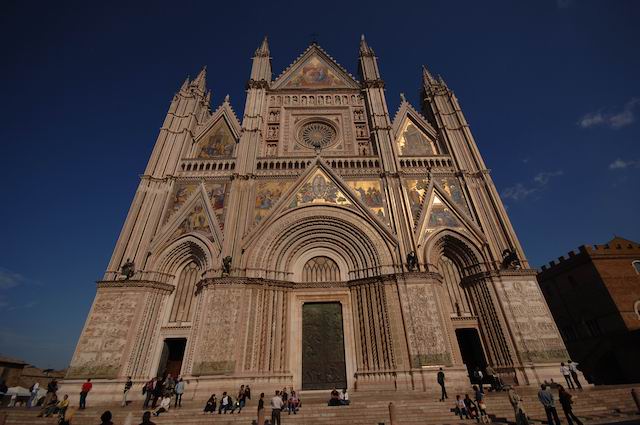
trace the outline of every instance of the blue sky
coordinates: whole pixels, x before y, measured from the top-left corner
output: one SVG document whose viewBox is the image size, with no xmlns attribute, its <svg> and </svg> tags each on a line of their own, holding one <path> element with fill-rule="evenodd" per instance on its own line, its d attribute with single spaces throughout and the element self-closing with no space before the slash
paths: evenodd
<svg viewBox="0 0 640 425">
<path fill-rule="evenodd" d="M 242 115 L 251 55 L 266 33 L 269 37 L 276 75 L 306 48 L 315 32 L 320 45 L 355 75 L 359 36 L 363 32 L 378 55 L 392 115 L 398 106 L 400 91 L 417 107 L 422 63 L 444 78 L 457 96 L 531 263 L 537 267 L 582 244 L 603 243 L 615 234 L 639 241 L 640 125 L 640 3 L 634 1 L 548 1 L 444 2 L 328 2 L 310 4 L 297 2 L 231 2 L 222 6 L 217 2 L 158 2 L 135 5 L 111 2 L 3 2 L 0 20 L 2 40 L 0 153 L 2 185 L 0 192 L 0 352 L 46 367 L 67 366 L 95 292 L 95 282 L 103 273 L 171 98 L 187 74 L 194 75 L 206 64 L 215 108 L 228 92 L 237 114 Z"/>
</svg>

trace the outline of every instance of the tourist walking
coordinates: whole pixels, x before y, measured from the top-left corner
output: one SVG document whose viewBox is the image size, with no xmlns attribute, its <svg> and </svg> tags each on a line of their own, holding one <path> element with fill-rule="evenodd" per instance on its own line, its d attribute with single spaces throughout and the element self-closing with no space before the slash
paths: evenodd
<svg viewBox="0 0 640 425">
<path fill-rule="evenodd" d="M 480 392 L 484 393 L 483 388 L 483 380 L 484 376 L 482 372 L 479 367 L 476 367 L 473 372 L 473 377 L 475 382 L 479 387 Z"/>
<path fill-rule="evenodd" d="M 440 367 L 438 372 L 437 375 L 437 381 L 441 388 L 441 395 L 440 402 L 444 402 L 444 400 L 448 398 L 446 391 L 445 384 L 445 374 L 442 367 Z"/>
<path fill-rule="evenodd" d="M 184 378 L 179 378 L 175 385 L 175 403 L 174 407 L 181 407 L 181 400 L 184 393 L 185 387 L 185 383 L 183 379 Z"/>
<path fill-rule="evenodd" d="M 548 386 L 542 383 L 541 388 L 538 392 L 538 397 L 545 410 L 547 418 L 547 423 L 550 425 L 560 425 L 560 421 L 555 406 L 555 402 L 554 397 Z"/>
<path fill-rule="evenodd" d="M 280 392 L 276 390 L 275 395 L 271 400 L 270 406 L 272 410 L 271 413 L 271 425 L 282 425 L 281 418 L 281 411 L 284 405 L 282 397 L 280 396 Z"/>
<path fill-rule="evenodd" d="M 560 369 L 561 373 L 565 379 L 565 380 L 569 389 L 575 389 L 575 387 L 572 381 L 571 376 L 570 368 L 563 362 L 561 362 Z"/>
<path fill-rule="evenodd" d="M 572 410 L 573 396 L 561 386 L 559 388 L 559 401 L 563 409 L 565 415 L 567 419 L 569 425 L 573 425 L 573 420 L 578 425 L 584 425 L 575 415 Z"/>
<path fill-rule="evenodd" d="M 571 361 L 573 360 L 568 360 L 568 366 L 573 380 L 575 384 L 579 390 L 582 390 L 582 386 L 578 378 L 578 371 L 577 367 L 578 363 L 574 362 Z"/>
<path fill-rule="evenodd" d="M 143 394 L 145 394 L 145 400 L 143 404 L 143 408 L 146 409 L 148 408 L 152 397 L 153 397 L 155 391 L 155 387 L 157 383 L 157 378 L 154 377 L 146 383 L 143 387 Z"/>
<path fill-rule="evenodd" d="M 91 378 L 88 378 L 81 388 L 79 405 L 79 409 L 85 409 L 86 407 L 86 399 L 89 392 L 91 391 L 92 387 Z"/>
<path fill-rule="evenodd" d="M 123 398 L 121 406 L 126 407 L 128 403 L 127 398 L 130 391 L 133 385 L 132 378 L 133 377 L 129 376 L 125 384 L 123 394 Z"/>
<path fill-rule="evenodd" d="M 36 405 L 37 404 L 37 400 L 39 387 L 39 384 L 40 383 L 36 382 L 31 386 L 30 391 L 30 397 L 27 403 L 27 407 L 30 408 Z"/>
<path fill-rule="evenodd" d="M 480 423 L 480 422 L 485 423 L 489 423 L 488 415 L 486 409 L 486 405 L 484 401 L 484 394 L 481 389 L 477 388 L 479 387 L 475 385 L 472 387 L 475 393 L 475 399 L 478 411 L 477 422 Z"/>
</svg>

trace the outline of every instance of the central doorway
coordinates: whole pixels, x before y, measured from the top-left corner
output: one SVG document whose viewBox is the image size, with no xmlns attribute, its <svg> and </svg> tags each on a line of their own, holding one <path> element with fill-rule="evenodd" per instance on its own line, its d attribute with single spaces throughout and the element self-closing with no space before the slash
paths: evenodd
<svg viewBox="0 0 640 425">
<path fill-rule="evenodd" d="M 164 340 L 162 353 L 158 371 L 158 376 L 164 378 L 169 374 L 174 378 L 178 377 L 181 371 L 187 340 L 186 338 L 168 338 Z"/>
<path fill-rule="evenodd" d="M 487 364 L 478 331 L 476 328 L 462 328 L 455 331 L 463 361 L 467 368 L 471 380 L 472 374 L 476 367 L 480 368 L 483 372 Z"/>
<path fill-rule="evenodd" d="M 307 390 L 347 388 L 345 353 L 342 308 L 340 302 L 312 302 L 303 304 L 302 309 L 302 389 Z"/>
</svg>

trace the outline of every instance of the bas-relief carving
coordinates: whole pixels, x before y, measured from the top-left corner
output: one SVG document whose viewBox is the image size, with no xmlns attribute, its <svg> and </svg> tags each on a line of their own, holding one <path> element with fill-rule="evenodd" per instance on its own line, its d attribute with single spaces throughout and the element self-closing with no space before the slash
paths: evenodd
<svg viewBox="0 0 640 425">
<path fill-rule="evenodd" d="M 205 312 L 201 319 L 203 321 L 197 349 L 194 358 L 193 375 L 216 375 L 233 373 L 238 359 L 236 349 L 236 336 L 238 332 L 238 325 L 240 318 L 240 301 L 245 290 L 238 288 L 218 288 L 206 290 L 207 299 Z"/>
<path fill-rule="evenodd" d="M 412 347 L 410 359 L 412 367 L 416 368 L 427 365 L 442 365 L 451 363 L 451 357 L 446 345 L 444 331 L 444 325 L 441 320 L 438 305 L 437 292 L 428 285 L 408 285 L 407 289 L 408 315 L 411 319 L 410 333 L 412 334 L 409 338 Z"/>
<path fill-rule="evenodd" d="M 67 375 L 68 378 L 81 378 L 85 377 L 98 378 L 115 378 L 119 375 L 120 364 L 128 338 L 129 332 L 133 323 L 142 295 L 128 292 L 118 292 L 110 291 L 97 294 L 90 317 L 78 344 L 77 353 L 73 360 Z"/>
<path fill-rule="evenodd" d="M 538 289 L 536 281 L 503 281 L 503 286 L 507 307 L 505 311 L 510 318 L 511 324 L 516 328 L 515 341 L 517 347 L 529 361 L 538 362 L 544 362 L 559 361 L 567 359 L 568 355 L 543 298 Z"/>
</svg>

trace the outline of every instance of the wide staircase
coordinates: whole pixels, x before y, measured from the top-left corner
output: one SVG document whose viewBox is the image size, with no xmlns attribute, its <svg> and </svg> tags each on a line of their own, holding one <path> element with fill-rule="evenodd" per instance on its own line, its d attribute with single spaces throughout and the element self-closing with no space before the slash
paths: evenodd
<svg viewBox="0 0 640 425">
<path fill-rule="evenodd" d="M 456 394 L 449 394 L 450 399 L 443 403 L 438 401 L 439 394 L 432 393 L 402 391 L 392 392 L 355 392 L 351 394 L 351 406 L 327 407 L 328 393 L 301 393 L 303 405 L 297 415 L 282 413 L 283 424 L 290 425 L 332 424 L 367 425 L 391 424 L 388 405 L 392 401 L 396 409 L 397 425 L 458 424 L 476 423 L 471 420 L 461 420 L 451 412 Z M 640 423 L 640 416 L 631 395 L 632 386 L 606 386 L 574 391 L 574 412 L 585 424 Z M 204 402 L 185 401 L 181 409 L 173 409 L 152 420 L 155 424 L 190 425 L 250 425 L 256 418 L 257 401 L 254 397 L 240 414 L 210 415 L 202 412 Z M 137 402 L 125 408 L 116 405 L 91 407 L 77 412 L 72 425 L 96 425 L 100 423 L 99 417 L 105 409 L 113 413 L 113 424 L 123 425 L 130 413 L 133 417 L 132 425 L 140 424 L 143 411 Z M 514 416 L 506 392 L 486 393 L 487 408 L 493 423 L 514 423 Z M 5 413 L 7 425 L 57 424 L 56 418 L 36 418 L 38 410 L 22 408 L 5 408 L 0 411 L 0 419 Z M 518 387 L 517 391 L 524 400 L 524 406 L 533 424 L 547 423 L 544 410 L 537 399 L 537 387 Z M 562 423 L 568 423 L 558 402 L 557 407 Z M 267 406 L 265 414 L 270 415 L 270 410 Z M 91 405 L 91 396 L 87 401 Z"/>
</svg>

